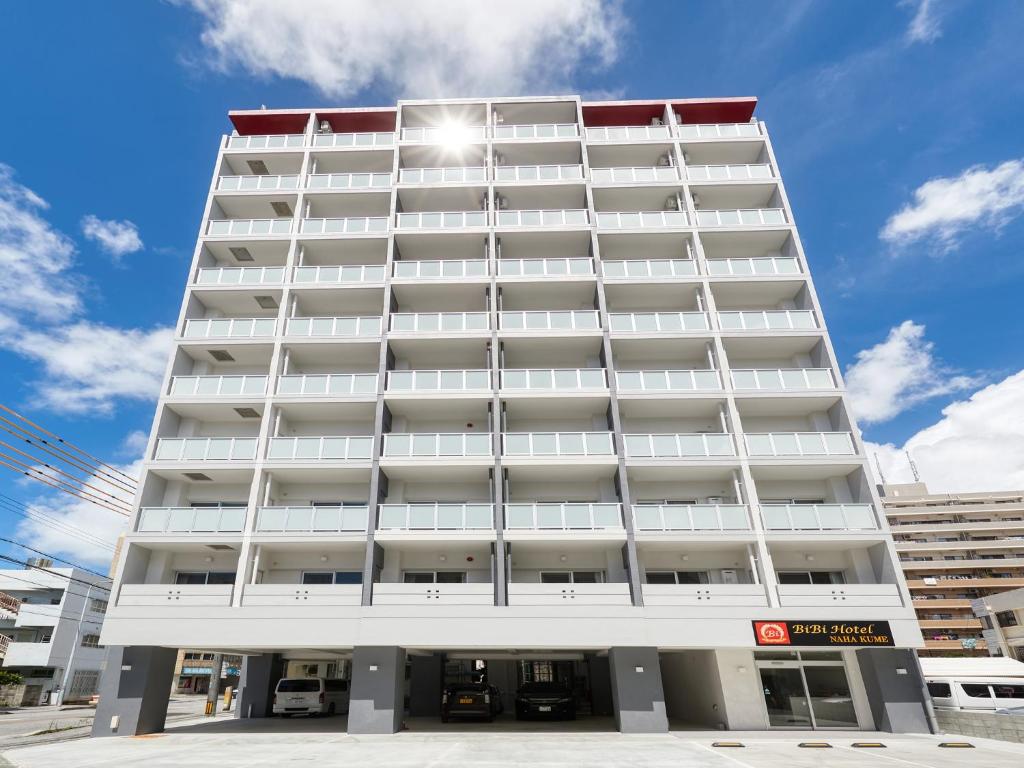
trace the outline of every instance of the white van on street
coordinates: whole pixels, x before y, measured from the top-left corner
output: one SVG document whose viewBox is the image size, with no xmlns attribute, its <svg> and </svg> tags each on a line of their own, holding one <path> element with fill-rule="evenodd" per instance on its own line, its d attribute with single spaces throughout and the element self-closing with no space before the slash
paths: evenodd
<svg viewBox="0 0 1024 768">
<path fill-rule="evenodd" d="M 983 710 L 992 711 L 1024 707 L 1024 679 L 1018 678 L 929 678 L 926 683 L 935 707 L 969 710 Z"/>
<path fill-rule="evenodd" d="M 323 715 L 346 714 L 349 708 L 350 693 L 348 680 L 340 679 L 310 678 L 284 678 L 279 680 L 275 689 L 272 712 L 283 717 L 289 717 L 296 714 Z"/>
</svg>

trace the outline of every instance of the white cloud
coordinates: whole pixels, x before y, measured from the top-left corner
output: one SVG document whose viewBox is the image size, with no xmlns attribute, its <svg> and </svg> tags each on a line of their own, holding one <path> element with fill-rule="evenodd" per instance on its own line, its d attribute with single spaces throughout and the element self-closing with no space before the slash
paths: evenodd
<svg viewBox="0 0 1024 768">
<path fill-rule="evenodd" d="M 957 238 L 964 230 L 977 225 L 997 229 L 1024 211 L 1024 160 L 1014 158 L 990 169 L 980 165 L 972 166 L 956 177 L 941 177 L 929 180 L 915 190 L 914 200 L 888 219 L 880 234 L 882 239 L 897 244 L 904 244 L 932 237 L 947 250 L 955 247 Z"/>
<path fill-rule="evenodd" d="M 206 19 L 201 39 L 221 70 L 237 66 L 257 76 L 292 78 L 307 82 L 329 97 L 346 99 L 369 87 L 384 88 L 412 98 L 507 95 L 566 92 L 578 70 L 608 67 L 618 56 L 620 38 L 626 25 L 617 0 L 518 0 L 506 4 L 476 0 L 434 0 L 425 3 L 402 0 L 307 0 L 289 3 L 278 0 L 176 0 L 192 7 Z"/>
<path fill-rule="evenodd" d="M 954 402 L 942 410 L 943 417 L 936 423 L 913 435 L 903 446 L 867 443 L 868 456 L 877 455 L 887 482 L 913 482 L 911 471 L 903 451 L 909 450 L 924 482 L 935 493 L 1001 490 L 1018 490 L 1024 488 L 1024 370 L 971 394 L 970 399 Z"/>
<path fill-rule="evenodd" d="M 920 42 L 924 43 L 933 42 L 941 36 L 942 32 L 940 24 L 940 13 L 936 10 L 938 3 L 934 0 L 918 0 L 915 12 L 906 30 L 906 37 L 908 42 L 915 43 Z M 913 1 L 907 4 L 914 5 Z"/>
<path fill-rule="evenodd" d="M 81 223 L 82 231 L 85 237 L 98 243 L 103 251 L 117 259 L 127 254 L 139 251 L 144 247 L 136 225 L 132 221 L 102 220 L 94 215 L 90 214 L 83 217 Z"/>
<path fill-rule="evenodd" d="M 872 347 L 857 353 L 855 362 L 846 369 L 845 378 L 854 415 L 860 423 L 874 423 L 886 421 L 919 403 L 932 398 L 975 387 L 980 381 L 969 376 L 957 375 L 942 366 L 934 357 L 932 343 L 924 340 L 925 327 L 908 320 L 891 329 L 886 339 Z"/>
</svg>

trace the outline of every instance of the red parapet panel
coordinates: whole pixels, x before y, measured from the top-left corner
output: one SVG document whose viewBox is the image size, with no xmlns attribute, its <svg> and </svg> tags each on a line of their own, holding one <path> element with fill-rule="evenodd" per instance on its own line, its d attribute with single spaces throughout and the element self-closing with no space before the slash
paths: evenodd
<svg viewBox="0 0 1024 768">
<path fill-rule="evenodd" d="M 327 121 L 330 125 L 333 132 L 340 133 L 391 132 L 396 130 L 397 110 L 385 108 L 361 110 L 321 110 L 316 113 L 317 123 Z"/>
<path fill-rule="evenodd" d="M 653 118 L 666 119 L 665 102 L 655 102 L 649 103 L 635 102 L 621 103 L 610 102 L 606 103 L 584 104 L 582 108 L 584 127 L 627 126 L 650 125 Z"/>
<path fill-rule="evenodd" d="M 237 131 L 241 136 L 260 135 L 301 134 L 305 132 L 311 112 L 294 110 L 282 111 L 260 110 L 245 111 L 229 112 L 229 118 Z"/>
<path fill-rule="evenodd" d="M 749 122 L 753 115 L 757 102 L 755 97 L 717 100 L 688 101 L 673 103 L 672 107 L 682 124 L 743 123 Z"/>
</svg>

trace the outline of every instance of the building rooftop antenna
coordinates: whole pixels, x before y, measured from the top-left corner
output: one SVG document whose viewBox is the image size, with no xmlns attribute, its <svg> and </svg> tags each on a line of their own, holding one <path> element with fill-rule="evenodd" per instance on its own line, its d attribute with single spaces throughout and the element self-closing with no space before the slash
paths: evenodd
<svg viewBox="0 0 1024 768">
<path fill-rule="evenodd" d="M 883 485 L 886 483 L 885 477 L 883 472 L 881 466 L 877 453 L 874 453 L 873 456 L 878 474 L 880 480 Z"/>
<path fill-rule="evenodd" d="M 910 468 L 912 472 L 915 482 L 920 482 L 920 478 L 919 473 L 917 467 L 910 454 L 909 450 L 904 449 L 905 454 L 909 463 Z"/>
</svg>

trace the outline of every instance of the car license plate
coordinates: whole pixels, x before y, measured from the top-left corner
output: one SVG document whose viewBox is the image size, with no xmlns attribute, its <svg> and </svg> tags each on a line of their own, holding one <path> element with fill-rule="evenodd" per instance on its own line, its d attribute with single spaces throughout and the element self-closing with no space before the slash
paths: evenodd
<svg viewBox="0 0 1024 768">
<path fill-rule="evenodd" d="M 459 699 L 459 703 L 462 704 L 473 704 L 473 699 L 470 697 L 464 697 Z"/>
<path fill-rule="evenodd" d="M 553 709 L 552 708 L 551 706 L 545 706 L 543 705 L 538 707 L 538 711 L 543 712 L 549 712 Z"/>
</svg>

